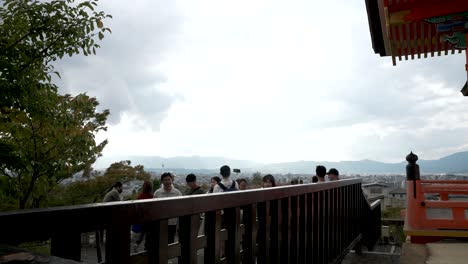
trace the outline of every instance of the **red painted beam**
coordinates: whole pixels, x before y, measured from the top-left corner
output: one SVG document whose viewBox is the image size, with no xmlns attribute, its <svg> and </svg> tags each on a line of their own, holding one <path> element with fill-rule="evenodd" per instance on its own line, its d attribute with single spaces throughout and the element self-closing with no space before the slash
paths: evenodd
<svg viewBox="0 0 468 264">
<path fill-rule="evenodd" d="M 389 6 L 390 23 L 394 24 L 411 22 L 418 21 L 429 18 L 440 16 L 450 15 L 464 12 L 468 12 L 468 0 L 448 0 L 442 1 L 438 1 L 432 1 L 429 3 L 424 3 L 420 1 L 409 2 L 405 5 L 405 9 L 399 8 L 390 8 L 392 5 Z"/>
</svg>

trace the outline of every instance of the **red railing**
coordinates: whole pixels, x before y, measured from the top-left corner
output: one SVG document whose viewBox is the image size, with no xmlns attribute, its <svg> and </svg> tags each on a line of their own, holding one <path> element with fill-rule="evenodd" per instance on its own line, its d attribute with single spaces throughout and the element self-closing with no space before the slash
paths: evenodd
<svg viewBox="0 0 468 264">
<path fill-rule="evenodd" d="M 432 180 L 409 180 L 407 184 L 407 197 L 408 201 L 407 218 L 408 227 L 415 229 L 463 229 L 468 230 L 468 181 Z M 465 200 L 451 199 L 454 195 L 465 195 Z"/>
</svg>

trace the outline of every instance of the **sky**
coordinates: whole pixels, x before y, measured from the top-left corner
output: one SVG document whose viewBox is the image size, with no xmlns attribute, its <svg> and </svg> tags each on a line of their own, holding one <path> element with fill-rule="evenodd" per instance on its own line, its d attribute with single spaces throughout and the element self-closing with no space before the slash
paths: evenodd
<svg viewBox="0 0 468 264">
<path fill-rule="evenodd" d="M 62 93 L 86 93 L 97 98 L 101 109 L 110 109 L 107 132 L 98 134 L 97 141 L 110 140 L 103 153 L 106 157 L 132 155 L 173 157 L 178 156 L 214 156 L 268 163 L 304 160 L 317 161 L 336 161 L 369 159 L 387 162 L 401 162 L 411 150 L 424 159 L 436 159 L 455 152 L 468 150 L 468 100 L 459 93 L 466 79 L 464 54 L 398 62 L 396 67 L 392 66 L 391 58 L 375 55 L 372 48 L 364 0 L 291 1 L 259 0 L 180 0 L 176 1 L 154 0 L 122 1 L 100 1 L 99 8 L 112 15 L 114 19 L 103 22 L 113 30 L 101 43 L 96 56 L 77 56 L 61 61 L 56 67 L 63 77 L 58 82 Z"/>
</svg>

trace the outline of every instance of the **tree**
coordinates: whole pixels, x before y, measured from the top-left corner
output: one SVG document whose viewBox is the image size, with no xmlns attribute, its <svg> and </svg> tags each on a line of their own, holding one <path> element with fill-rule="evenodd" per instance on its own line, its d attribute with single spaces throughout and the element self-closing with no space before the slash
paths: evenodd
<svg viewBox="0 0 468 264">
<path fill-rule="evenodd" d="M 105 124 L 109 111 L 97 112 L 98 101 L 84 94 L 73 97 L 69 95 L 62 96 L 53 91 L 38 90 L 27 96 L 24 110 L 11 109 L 12 116 L 8 122 L 0 122 L 0 145 L 8 150 L 8 158 L 0 161 L 0 172 L 3 176 L 8 177 L 11 184 L 14 188 L 14 195 L 18 201 L 18 207 L 22 209 L 28 207 L 39 207 L 39 202 L 46 199 L 50 190 L 63 180 L 83 170 L 95 162 L 96 158 L 100 156 L 107 140 L 97 144 L 95 140 L 95 134 L 102 130 L 106 130 Z"/>
<path fill-rule="evenodd" d="M 109 168 L 107 168 L 103 175 L 95 171 L 91 173 L 90 177 L 84 180 L 71 183 L 67 185 L 61 185 L 52 191 L 49 203 L 50 206 L 72 205 L 101 202 L 104 196 L 110 189 L 115 182 L 119 181 L 124 184 L 134 180 L 150 180 L 150 174 L 144 170 L 144 166 L 140 165 L 132 166 L 130 161 L 126 160 L 127 161 L 122 161 L 111 164 Z"/>
<path fill-rule="evenodd" d="M 257 172 L 253 173 L 251 182 L 253 186 L 262 186 L 263 182 L 262 174 L 260 172 Z"/>
<path fill-rule="evenodd" d="M 49 89 L 57 92 L 57 87 L 52 82 L 52 72 L 60 77 L 59 73 L 54 71 L 53 62 L 67 55 L 71 56 L 81 52 L 85 55 L 94 54 L 99 46 L 95 41 L 95 37 L 102 39 L 106 31 L 110 32 L 109 28 L 104 27 L 103 20 L 111 16 L 104 13 L 95 11 L 97 0 L 75 2 L 75 0 L 55 0 L 49 1 L 27 0 L 4 0 L 0 7 L 0 57 L 0 86 L 2 90 L 0 94 L 0 110 L 3 115 L 7 115 L 11 107 L 23 109 L 24 100 L 30 92 L 42 89 Z"/>
<path fill-rule="evenodd" d="M 84 55 L 95 54 L 99 45 L 95 42 L 96 38 L 103 39 L 105 31 L 110 32 L 108 28 L 104 27 L 103 20 L 111 16 L 101 11 L 95 11 L 97 0 L 84 1 L 66 0 L 41 1 L 35 0 L 4 0 L 0 5 L 0 81 L 0 174 L 4 183 L 0 188 L 2 200 L 17 199 L 19 208 L 39 207 L 41 201 L 46 200 L 48 193 L 62 180 L 81 170 L 88 168 L 100 154 L 107 141 L 96 144 L 94 135 L 101 130 L 105 130 L 105 122 L 109 112 L 106 110 L 100 113 L 96 112 L 97 100 L 84 94 L 73 97 L 69 95 L 62 96 L 57 93 L 57 87 L 52 80 L 53 73 L 60 78 L 60 74 L 54 70 L 53 62 L 67 55 L 71 56 L 82 52 Z"/>
</svg>

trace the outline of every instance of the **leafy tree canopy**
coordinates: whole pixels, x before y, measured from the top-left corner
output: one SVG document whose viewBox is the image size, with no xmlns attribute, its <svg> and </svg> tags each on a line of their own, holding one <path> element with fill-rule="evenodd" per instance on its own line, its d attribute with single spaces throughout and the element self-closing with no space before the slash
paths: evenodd
<svg viewBox="0 0 468 264">
<path fill-rule="evenodd" d="M 50 206 L 69 205 L 86 204 L 90 203 L 101 202 L 107 191 L 109 191 L 115 182 L 119 181 L 124 184 L 134 180 L 150 180 L 150 174 L 144 170 L 143 165 L 131 166 L 131 162 L 127 160 L 111 164 L 102 175 L 98 172 L 94 171 L 91 172 L 88 179 L 71 183 L 67 185 L 60 185 L 52 192 L 52 196 L 49 203 Z"/>
<path fill-rule="evenodd" d="M 103 25 L 103 21 L 110 16 L 101 11 L 96 11 L 97 1 L 53 0 L 44 1 L 34 0 L 4 0 L 0 4 L 0 101 L 0 198 L 4 201 L 17 200 L 16 208 L 39 207 L 41 202 L 46 201 L 49 193 L 59 182 L 82 170 L 88 169 L 102 151 L 107 142 L 96 143 L 95 134 L 106 129 L 105 124 L 109 111 L 97 112 L 97 99 L 82 94 L 75 96 L 58 94 L 57 87 L 52 81 L 52 74 L 60 75 L 54 70 L 53 62 L 67 55 L 72 56 L 81 52 L 85 55 L 94 54 L 99 46 L 95 41 L 104 37 L 104 33 L 111 31 Z M 11 203 L 1 208 L 12 207 Z"/>
<path fill-rule="evenodd" d="M 69 95 L 62 96 L 52 91 L 35 91 L 33 98 L 28 97 L 27 107 L 23 110 L 13 109 L 13 117 L 7 122 L 0 122 L 0 144 L 6 152 L 2 151 L 1 155 L 7 158 L 0 161 L 0 173 L 8 178 L 13 189 L 12 193 L 18 200 L 18 208 L 39 207 L 39 202 L 46 199 L 49 191 L 64 179 L 68 178 L 93 164 L 102 151 L 107 141 L 96 144 L 95 135 L 98 131 L 105 130 L 105 122 L 109 111 L 97 112 L 98 101 L 84 94 L 73 97 Z"/>
<path fill-rule="evenodd" d="M 101 11 L 96 11 L 97 0 L 87 1 L 63 0 L 42 1 L 36 0 L 5 0 L 0 6 L 0 62 L 0 86 L 2 90 L 0 94 L 0 109 L 4 115 L 12 107 L 23 109 L 23 99 L 32 91 L 40 89 L 52 89 L 56 92 L 57 88 L 52 82 L 51 73 L 60 74 L 55 71 L 52 63 L 66 55 L 72 56 L 81 52 L 85 55 L 94 54 L 99 45 L 95 42 L 95 38 L 103 39 L 105 31 L 111 32 L 109 28 L 104 27 L 103 20 L 110 16 Z"/>
</svg>

